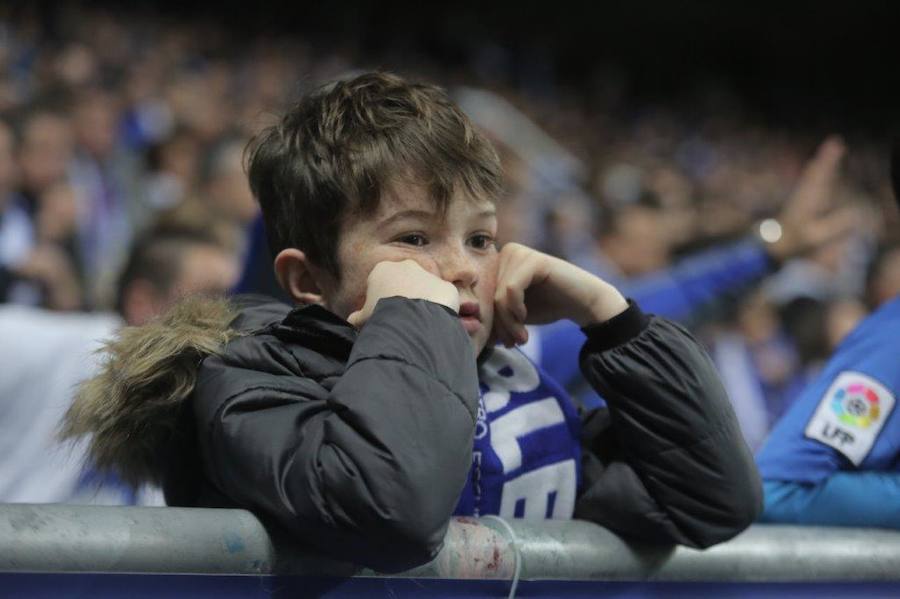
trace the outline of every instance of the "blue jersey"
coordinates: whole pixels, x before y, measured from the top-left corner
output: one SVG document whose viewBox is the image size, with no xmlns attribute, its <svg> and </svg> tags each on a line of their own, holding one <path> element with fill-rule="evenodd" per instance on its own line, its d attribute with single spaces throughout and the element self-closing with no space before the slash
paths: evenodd
<svg viewBox="0 0 900 599">
<path fill-rule="evenodd" d="M 864 320 L 841 344 L 818 378 L 806 389 L 775 427 L 757 457 L 763 479 L 815 483 L 840 470 L 858 470 L 892 472 L 900 472 L 900 416 L 895 406 L 895 399 L 900 388 L 900 297 L 894 299 Z"/>
<path fill-rule="evenodd" d="M 580 479 L 580 420 L 570 399 L 563 389 L 544 374 L 519 350 L 496 347 L 479 367 L 481 397 L 476 421 L 473 460 L 470 474 L 455 511 L 456 515 L 499 515 L 506 518 L 546 519 L 568 519 L 572 517 Z"/>
</svg>

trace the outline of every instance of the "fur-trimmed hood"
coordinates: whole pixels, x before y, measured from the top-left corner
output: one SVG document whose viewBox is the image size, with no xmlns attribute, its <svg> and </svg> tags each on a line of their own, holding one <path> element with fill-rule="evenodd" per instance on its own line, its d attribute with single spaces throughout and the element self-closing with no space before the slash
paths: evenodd
<svg viewBox="0 0 900 599">
<path fill-rule="evenodd" d="M 74 440 L 84 436 L 88 437 L 88 459 L 100 470 L 113 471 L 134 488 L 146 483 L 162 486 L 168 465 L 166 456 L 184 444 L 184 436 L 194 433 L 185 429 L 185 401 L 194 389 L 200 364 L 206 356 L 221 354 L 228 342 L 241 333 L 231 327 L 239 311 L 229 300 L 196 297 L 183 300 L 157 319 L 143 326 L 123 328 L 98 351 L 104 356 L 99 373 L 82 383 L 62 422 L 59 436 L 63 440 Z"/>
</svg>

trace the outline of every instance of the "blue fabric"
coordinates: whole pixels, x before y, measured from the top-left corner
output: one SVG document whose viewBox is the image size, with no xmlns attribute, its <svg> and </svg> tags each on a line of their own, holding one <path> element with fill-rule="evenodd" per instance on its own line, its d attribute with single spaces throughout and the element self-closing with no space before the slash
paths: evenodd
<svg viewBox="0 0 900 599">
<path fill-rule="evenodd" d="M 580 480 L 580 420 L 574 407 L 565 391 L 532 363 L 519 350 L 497 347 L 479 368 L 481 398 L 476 424 L 472 468 L 454 515 L 482 516 L 491 514 L 509 518 L 571 518 Z"/>
<path fill-rule="evenodd" d="M 838 472 L 818 483 L 804 483 L 789 481 L 764 481 L 765 506 L 759 522 L 810 525 L 861 527 L 878 527 L 900 529 L 900 474 L 876 472 Z"/>
<path fill-rule="evenodd" d="M 594 272 L 616 286 L 624 295 L 633 299 L 645 312 L 676 320 L 683 320 L 695 315 L 698 310 L 727 294 L 734 293 L 759 280 L 771 271 L 772 262 L 759 243 L 748 240 L 734 244 L 705 251 L 680 261 L 669 269 L 632 280 L 615 281 L 601 273 Z M 571 391 L 580 385 L 576 397 L 587 409 L 603 405 L 603 400 L 583 382 L 578 363 L 579 353 L 585 338 L 578 326 L 569 321 L 560 321 L 536 328 L 540 341 L 540 365 L 548 374 Z"/>
<path fill-rule="evenodd" d="M 667 270 L 630 280 L 623 284 L 622 293 L 636 300 L 645 312 L 659 315 L 676 321 L 689 318 L 699 309 L 718 299 L 724 294 L 745 288 L 749 284 L 754 283 L 771 272 L 772 262 L 758 242 L 744 241 L 736 244 L 704 251 L 679 261 Z"/>
<path fill-rule="evenodd" d="M 241 275 L 239 280 L 231 292 L 235 294 L 264 293 L 259 284 L 262 273 L 259 272 L 263 257 L 267 251 L 264 221 L 260 215 L 251 224 L 248 233 L 248 243 Z M 268 270 L 272 270 L 272 265 L 268 265 Z"/>
<path fill-rule="evenodd" d="M 805 432 L 807 425 L 832 384 L 839 375 L 849 371 L 861 373 L 879 382 L 896 397 L 900 386 L 900 296 L 888 303 L 867 318 L 845 339 L 817 378 L 793 404 L 782 420 L 777 423 L 757 457 L 758 465 L 763 479 L 811 483 L 818 483 L 837 472 L 857 469 L 844 455 L 832 447 L 806 437 Z M 900 410 L 895 407 L 889 415 L 872 447 L 858 469 L 864 471 L 900 472 Z"/>
<path fill-rule="evenodd" d="M 587 337 L 576 324 L 568 320 L 561 320 L 536 328 L 540 343 L 539 358 L 540 367 L 556 381 L 562 384 L 569 390 L 573 390 L 573 383 L 584 381 L 580 370 L 579 359 L 580 351 Z M 600 406 L 604 403 L 593 390 L 588 387 L 578 394 L 578 399 L 588 408 Z"/>
</svg>

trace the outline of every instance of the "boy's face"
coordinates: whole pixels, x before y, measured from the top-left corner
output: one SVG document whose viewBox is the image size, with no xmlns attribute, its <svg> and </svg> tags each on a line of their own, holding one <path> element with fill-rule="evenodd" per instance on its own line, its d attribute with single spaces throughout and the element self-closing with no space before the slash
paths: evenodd
<svg viewBox="0 0 900 599">
<path fill-rule="evenodd" d="M 444 215 L 440 215 L 423 187 L 410 184 L 399 184 L 385 194 L 376 213 L 370 218 L 349 218 L 343 227 L 337 254 L 342 279 L 322 288 L 325 306 L 344 319 L 365 304 L 368 274 L 378 262 L 412 259 L 427 271 L 455 285 L 459 291 L 461 313 L 477 313 L 477 317 L 462 320 L 477 354 L 486 344 L 492 329 L 498 257 L 494 241 L 497 225 L 494 204 L 487 200 L 470 200 L 457 195 L 452 198 Z"/>
</svg>

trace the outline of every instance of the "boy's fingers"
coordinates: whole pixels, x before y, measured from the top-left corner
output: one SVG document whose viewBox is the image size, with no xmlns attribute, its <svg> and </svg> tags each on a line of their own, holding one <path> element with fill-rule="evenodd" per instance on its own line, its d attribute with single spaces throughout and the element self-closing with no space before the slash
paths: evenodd
<svg viewBox="0 0 900 599">
<path fill-rule="evenodd" d="M 508 347 L 527 342 L 528 334 L 525 324 L 528 314 L 525 298 L 526 291 L 532 282 L 535 270 L 535 262 L 531 258 L 534 252 L 522 252 L 518 246 L 513 245 L 501 253 L 501 259 L 498 268 L 497 289 L 495 295 L 495 318 L 498 334 L 498 339 Z"/>
<path fill-rule="evenodd" d="M 510 332 L 509 319 L 507 312 L 503 306 L 499 304 L 495 304 L 494 319 L 493 329 L 496 335 L 497 341 L 508 347 L 511 345 L 512 337 Z"/>
<path fill-rule="evenodd" d="M 527 310 L 524 299 L 525 295 L 524 289 L 518 284 L 513 284 L 506 287 L 506 308 L 517 321 L 524 323 L 527 316 Z"/>
<path fill-rule="evenodd" d="M 499 311 L 507 318 L 513 321 L 517 320 L 524 323 L 524 317 L 527 312 L 524 305 L 524 291 L 519 288 L 516 284 L 506 284 L 499 288 L 495 298 L 495 305 Z"/>
<path fill-rule="evenodd" d="M 500 342 L 497 331 L 496 322 L 493 325 L 486 342 L 485 347 L 492 347 Z"/>
<path fill-rule="evenodd" d="M 509 309 L 508 300 L 504 301 L 503 300 L 495 302 L 495 320 L 498 332 L 498 336 L 508 347 L 520 343 L 524 343 L 527 339 L 527 332 L 524 326 L 524 322 L 519 320 L 512 310 Z"/>
<path fill-rule="evenodd" d="M 521 329 L 519 339 L 518 337 L 518 342 L 521 346 L 528 342 L 529 337 L 529 333 L 528 328 L 523 326 Z"/>
<path fill-rule="evenodd" d="M 507 331 L 505 343 L 506 347 L 511 347 L 525 343 L 527 340 L 527 331 L 522 327 L 515 325 L 511 325 Z"/>
<path fill-rule="evenodd" d="M 495 320 L 491 337 L 493 344 L 501 344 L 506 347 L 509 347 L 509 339 L 507 333 L 503 330 L 503 326 L 499 320 Z"/>
<path fill-rule="evenodd" d="M 495 302 L 502 303 L 523 323 L 527 317 L 527 308 L 525 302 L 525 292 L 531 284 L 534 276 L 534 266 L 532 262 L 526 260 L 514 266 L 508 265 L 504 272 L 498 279 L 498 286 L 495 295 Z"/>
<path fill-rule="evenodd" d="M 511 337 L 505 311 L 500 305 L 495 307 L 493 328 L 498 342 L 507 347 L 510 346 Z"/>
<path fill-rule="evenodd" d="M 515 345 L 514 339 L 506 332 L 501 339 L 501 343 L 502 343 L 504 347 L 509 348 L 516 346 Z"/>
</svg>

